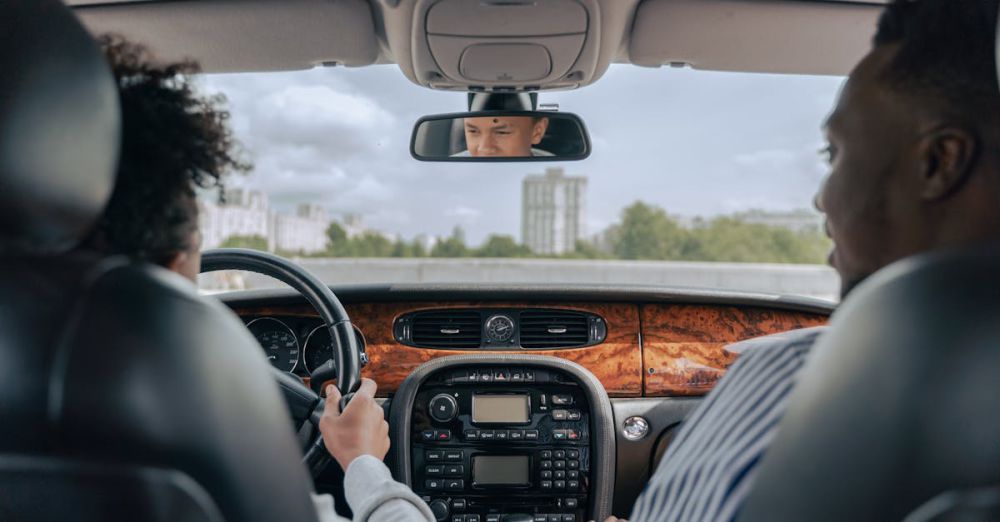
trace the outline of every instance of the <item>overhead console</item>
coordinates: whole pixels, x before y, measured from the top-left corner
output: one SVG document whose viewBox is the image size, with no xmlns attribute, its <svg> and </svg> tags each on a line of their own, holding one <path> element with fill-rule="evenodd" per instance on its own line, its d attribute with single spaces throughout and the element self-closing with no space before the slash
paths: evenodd
<svg viewBox="0 0 1000 522">
<path fill-rule="evenodd" d="M 461 355 L 434 360 L 420 367 L 405 381 L 392 402 L 391 421 L 397 479 L 409 485 L 428 502 L 438 520 L 454 522 L 576 522 L 604 518 L 610 514 L 615 466 L 614 430 L 610 402 L 598 380 L 583 367 L 564 360 L 545 356 Z"/>
<path fill-rule="evenodd" d="M 387 38 L 396 60 L 405 74 L 415 83 L 436 89 L 491 92 L 513 92 L 576 88 L 594 81 L 603 74 L 618 48 L 635 2 L 616 0 L 614 4 L 603 0 L 488 0 L 472 2 L 465 0 L 405 0 L 401 2 L 383 2 L 397 6 L 383 8 Z M 408 40 L 400 34 L 409 34 Z"/>
</svg>

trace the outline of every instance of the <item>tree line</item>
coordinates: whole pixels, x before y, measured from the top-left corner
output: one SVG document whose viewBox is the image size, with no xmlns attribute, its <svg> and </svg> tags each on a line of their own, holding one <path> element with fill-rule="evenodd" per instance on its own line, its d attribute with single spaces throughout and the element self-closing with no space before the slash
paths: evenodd
<svg viewBox="0 0 1000 522">
<path fill-rule="evenodd" d="M 439 240 L 429 248 L 420 240 L 392 239 L 372 229 L 351 237 L 339 223 L 333 222 L 327 230 L 328 246 L 327 251 L 309 254 L 315 257 L 482 258 L 541 258 L 696 261 L 820 264 L 824 262 L 831 245 L 829 239 L 817 230 L 796 231 L 787 228 L 747 222 L 733 215 L 695 221 L 692 226 L 685 227 L 660 207 L 638 201 L 622 210 L 619 222 L 606 229 L 600 246 L 584 240 L 577 241 L 574 250 L 558 256 L 537 254 L 510 235 L 492 234 L 479 246 L 471 246 L 466 243 L 463 231 L 457 226 L 450 236 Z M 267 249 L 267 240 L 259 236 L 233 236 L 221 246 Z M 278 252 L 285 255 L 302 255 L 292 252 Z"/>
</svg>

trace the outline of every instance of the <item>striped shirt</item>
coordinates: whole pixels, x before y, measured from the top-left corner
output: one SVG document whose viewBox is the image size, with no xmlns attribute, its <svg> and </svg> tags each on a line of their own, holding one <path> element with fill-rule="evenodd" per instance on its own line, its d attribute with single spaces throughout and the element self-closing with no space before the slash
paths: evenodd
<svg viewBox="0 0 1000 522">
<path fill-rule="evenodd" d="M 741 352 L 740 356 L 713 390 L 685 422 L 637 502 L 629 519 L 633 522 L 660 521 L 727 521 L 735 518 L 752 484 L 758 463 L 775 435 L 797 377 L 814 342 L 825 327 L 814 327 L 745 341 L 731 346 L 731 350 Z"/>
</svg>

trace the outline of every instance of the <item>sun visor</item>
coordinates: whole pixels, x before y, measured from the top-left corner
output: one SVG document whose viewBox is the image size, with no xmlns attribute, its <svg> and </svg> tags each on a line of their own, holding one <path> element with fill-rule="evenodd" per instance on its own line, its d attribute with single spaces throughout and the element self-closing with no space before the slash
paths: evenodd
<svg viewBox="0 0 1000 522">
<path fill-rule="evenodd" d="M 637 10 L 629 50 L 630 60 L 633 64 L 650 67 L 687 64 L 696 69 L 710 70 L 797 74 L 846 75 L 870 48 L 878 17 L 884 6 L 854 3 L 793 2 L 781 0 L 644 0 Z"/>
<path fill-rule="evenodd" d="M 116 33 L 150 48 L 158 59 L 170 61 L 186 58 L 197 59 L 205 72 L 239 72 L 307 69 L 322 64 L 353 66 L 369 65 L 376 61 L 379 49 L 370 5 L 363 0 L 204 0 L 196 2 L 126 3 L 76 6 L 75 12 L 93 34 Z"/>
</svg>

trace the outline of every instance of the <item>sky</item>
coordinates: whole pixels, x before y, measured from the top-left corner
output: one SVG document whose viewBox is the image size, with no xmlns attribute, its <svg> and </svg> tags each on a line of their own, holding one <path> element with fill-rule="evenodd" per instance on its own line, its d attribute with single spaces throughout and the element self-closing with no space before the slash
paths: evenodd
<svg viewBox="0 0 1000 522">
<path fill-rule="evenodd" d="M 578 162 L 487 164 L 418 162 L 410 157 L 408 147 L 413 123 L 423 115 L 466 110 L 466 93 L 432 91 L 409 82 L 394 64 L 360 68 L 323 68 L 306 71 L 216 75 L 199 78 L 202 90 L 226 95 L 233 129 L 246 157 L 256 166 L 250 174 L 227 181 L 231 185 L 263 189 L 279 211 L 291 211 L 299 203 L 321 203 L 335 220 L 347 213 L 361 214 L 367 227 L 409 239 L 419 234 L 447 236 L 456 225 L 462 226 L 471 245 L 494 233 L 519 237 L 521 181 L 525 175 L 542 173 L 546 166 L 562 166 L 568 175 L 587 176 L 587 233 L 595 234 L 617 221 L 622 209 L 638 199 L 662 207 L 675 216 L 711 216 L 755 209 L 786 211 L 811 207 L 811 201 L 827 170 L 819 151 L 824 145 L 821 124 L 833 106 L 843 78 L 709 72 L 673 68 L 651 69 L 615 64 L 597 83 L 577 90 L 540 93 L 539 103 L 558 103 L 561 111 L 580 114 L 592 136 L 593 154 Z"/>
</svg>

